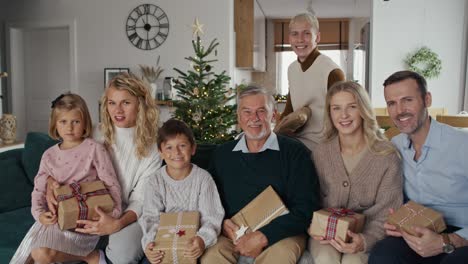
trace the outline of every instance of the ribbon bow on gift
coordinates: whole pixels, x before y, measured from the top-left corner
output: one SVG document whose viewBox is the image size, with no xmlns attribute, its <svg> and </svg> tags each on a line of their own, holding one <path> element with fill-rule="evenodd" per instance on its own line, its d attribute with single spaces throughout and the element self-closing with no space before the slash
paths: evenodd
<svg viewBox="0 0 468 264">
<path fill-rule="evenodd" d="M 335 238 L 337 227 L 338 219 L 342 217 L 349 216 L 351 216 L 355 214 L 352 210 L 345 208 L 327 208 L 326 210 L 331 213 L 331 214 L 328 219 L 326 230 L 324 238 L 326 240 L 331 240 Z"/>
<path fill-rule="evenodd" d="M 109 191 L 106 189 L 102 189 L 91 192 L 85 193 L 81 193 L 80 191 L 81 187 L 80 187 L 79 183 L 74 182 L 69 185 L 72 191 L 72 193 L 71 194 L 67 194 L 59 195 L 56 197 L 58 203 L 59 202 L 64 201 L 75 197 L 78 202 L 79 210 L 78 219 L 81 220 L 86 220 L 88 215 L 88 207 L 85 201 L 89 197 L 109 194 Z M 76 227 L 80 228 L 84 226 L 83 225 L 79 225 Z"/>
<path fill-rule="evenodd" d="M 429 228 L 435 231 L 437 230 L 434 221 L 429 217 L 425 215 L 424 216 L 424 211 L 426 211 L 427 207 L 416 208 L 416 209 L 407 204 L 405 204 L 402 206 L 408 210 L 408 214 L 397 223 L 397 225 L 401 228 L 409 221 L 417 216 L 421 216 L 423 219 L 427 220 L 430 224 Z"/>
</svg>

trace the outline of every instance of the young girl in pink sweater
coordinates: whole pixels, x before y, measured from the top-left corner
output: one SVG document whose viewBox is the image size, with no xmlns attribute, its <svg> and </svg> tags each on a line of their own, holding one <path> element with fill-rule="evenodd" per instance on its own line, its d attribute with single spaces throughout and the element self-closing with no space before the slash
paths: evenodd
<svg viewBox="0 0 468 264">
<path fill-rule="evenodd" d="M 53 138 L 61 141 L 45 151 L 42 157 L 39 170 L 34 182 L 34 188 L 32 194 L 32 214 L 36 221 L 26 235 L 10 263 L 27 263 L 33 260 L 37 263 L 45 263 L 64 262 L 81 260 L 90 263 L 105 263 L 102 252 L 94 250 L 99 239 L 98 235 L 88 235 L 65 230 L 60 230 L 57 223 L 57 216 L 48 210 L 46 199 L 47 178 L 50 176 L 62 185 L 100 180 L 105 184 L 114 202 L 114 207 L 112 213 L 113 217 L 119 217 L 121 213 L 121 188 L 108 153 L 104 147 L 89 137 L 92 132 L 91 118 L 86 104 L 82 98 L 75 94 L 68 93 L 61 95 L 52 102 L 52 109 L 49 122 L 49 135 Z"/>
</svg>

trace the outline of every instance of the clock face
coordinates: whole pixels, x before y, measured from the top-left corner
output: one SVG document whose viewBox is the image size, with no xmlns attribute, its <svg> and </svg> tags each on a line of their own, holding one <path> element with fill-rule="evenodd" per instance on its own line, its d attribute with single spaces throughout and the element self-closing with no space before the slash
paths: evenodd
<svg viewBox="0 0 468 264">
<path fill-rule="evenodd" d="M 136 47 L 143 50 L 151 50 L 160 46 L 166 39 L 169 33 L 169 21 L 165 12 L 157 6 L 152 4 L 141 4 L 131 11 L 128 17 L 126 25 L 126 30 L 127 36 L 131 43 Z"/>
</svg>

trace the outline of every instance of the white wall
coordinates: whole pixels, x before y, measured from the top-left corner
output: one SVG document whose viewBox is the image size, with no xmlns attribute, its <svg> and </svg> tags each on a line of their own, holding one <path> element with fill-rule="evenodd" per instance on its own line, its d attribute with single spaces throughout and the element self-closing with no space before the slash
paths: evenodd
<svg viewBox="0 0 468 264">
<path fill-rule="evenodd" d="M 468 0 L 452 0 L 448 1 L 432 0 L 393 0 L 389 1 L 373 0 L 371 19 L 371 80 L 372 100 L 375 107 L 385 106 L 382 83 L 392 73 L 406 68 L 404 60 L 408 54 L 413 52 L 425 45 L 438 54 L 442 62 L 442 71 L 438 79 L 428 79 L 428 88 L 433 96 L 433 107 L 446 107 L 451 115 L 458 112 L 461 104 L 460 91 L 465 82 L 462 80 L 463 58 L 467 52 L 463 48 L 463 37 L 465 16 L 468 15 Z"/>
<path fill-rule="evenodd" d="M 370 13 L 370 2 L 373 0 L 312 0 L 314 1 L 306 0 L 257 0 L 266 14 L 267 18 L 286 18 L 288 19 L 299 13 L 305 12 L 312 1 L 312 7 L 316 14 L 321 18 L 351 17 L 369 17 Z"/>
<path fill-rule="evenodd" d="M 215 73 L 225 70 L 234 79 L 232 84 L 238 83 L 243 79 L 249 79 L 250 75 L 244 72 L 240 72 L 235 69 L 233 60 L 234 56 L 233 11 L 233 0 L 176 0 L 143 1 L 111 0 L 33 0 L 3 1 L 3 20 L 9 22 L 19 22 L 26 21 L 41 22 L 51 20 L 75 20 L 76 28 L 77 87 L 76 91 L 87 101 L 94 121 L 97 121 L 98 101 L 104 88 L 103 68 L 114 67 L 129 67 L 132 72 L 139 72 L 138 64 L 154 65 L 159 54 L 161 57 L 160 64 L 165 70 L 162 75 L 162 79 L 167 76 L 177 76 L 174 67 L 185 70 L 191 67 L 184 57 L 193 55 L 192 44 L 192 27 L 195 17 L 199 18 L 205 33 L 202 37 L 202 41 L 208 45 L 213 38 L 217 38 L 220 43 L 217 49 L 217 57 L 219 61 L 213 64 Z M 169 35 L 165 42 L 155 50 L 149 51 L 139 50 L 130 43 L 125 32 L 125 26 L 127 18 L 132 9 L 142 3 L 151 3 L 157 5 L 165 11 L 169 19 L 170 24 Z M 164 116 L 168 117 L 167 112 Z"/>
</svg>

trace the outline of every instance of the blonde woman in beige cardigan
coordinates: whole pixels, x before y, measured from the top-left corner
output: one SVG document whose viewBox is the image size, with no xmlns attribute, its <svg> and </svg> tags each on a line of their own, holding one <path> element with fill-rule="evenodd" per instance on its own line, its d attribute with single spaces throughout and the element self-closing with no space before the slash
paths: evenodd
<svg viewBox="0 0 468 264">
<path fill-rule="evenodd" d="M 320 181 L 322 203 L 323 207 L 344 207 L 365 215 L 366 222 L 362 233 L 348 233 L 352 240 L 348 244 L 338 238 L 333 240 L 325 240 L 321 237 L 312 237 L 309 242 L 309 249 L 316 264 L 325 263 L 367 263 L 368 253 L 374 244 L 385 236 L 383 224 L 387 216 L 388 208 L 398 208 L 402 203 L 403 198 L 400 159 L 395 149 L 379 130 L 368 95 L 360 85 L 354 82 L 339 82 L 332 86 L 327 93 L 324 119 L 325 131 L 325 139 L 314 150 L 313 155 Z"/>
</svg>

